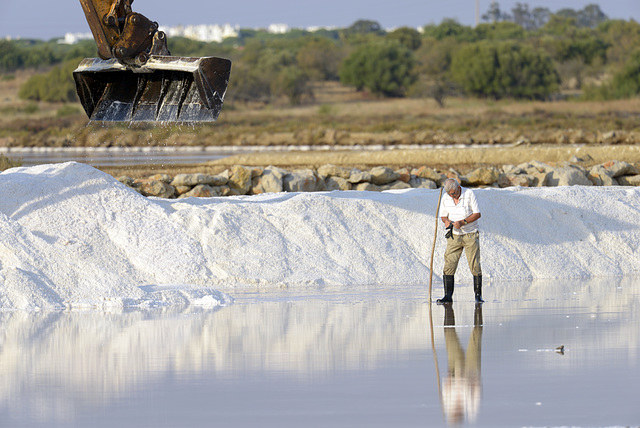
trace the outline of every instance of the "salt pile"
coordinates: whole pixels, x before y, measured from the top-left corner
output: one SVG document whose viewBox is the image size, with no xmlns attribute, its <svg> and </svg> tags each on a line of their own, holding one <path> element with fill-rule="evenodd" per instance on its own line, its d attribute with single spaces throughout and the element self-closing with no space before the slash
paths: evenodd
<svg viewBox="0 0 640 428">
<path fill-rule="evenodd" d="M 402 285 L 427 284 L 439 190 L 420 189 L 380 192 L 279 193 L 253 196 L 167 200 L 146 198 L 90 166 L 73 162 L 7 170 L 0 177 L 0 308 L 26 310 L 82 307 L 129 306 L 143 307 L 180 304 L 225 305 L 233 301 L 229 294 L 237 287 L 279 288 L 307 286 Z M 483 217 L 480 221 L 483 276 L 487 282 L 539 278 L 584 278 L 638 275 L 640 263 L 636 249 L 640 240 L 640 189 L 625 187 L 573 187 L 526 189 L 480 189 L 476 191 Z M 445 245 L 443 229 L 439 226 L 434 262 L 434 282 L 438 288 Z M 472 281 L 463 256 L 456 280 L 462 284 Z"/>
</svg>

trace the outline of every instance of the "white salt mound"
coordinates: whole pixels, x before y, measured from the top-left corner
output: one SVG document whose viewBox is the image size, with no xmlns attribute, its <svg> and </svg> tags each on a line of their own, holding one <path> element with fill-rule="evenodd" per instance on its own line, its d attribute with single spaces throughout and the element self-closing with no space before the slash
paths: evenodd
<svg viewBox="0 0 640 428">
<path fill-rule="evenodd" d="M 0 308 L 29 310 L 82 307 L 134 306 L 143 307 L 183 304 L 212 306 L 229 304 L 233 298 L 217 290 L 245 287 L 273 288 L 312 285 L 407 285 L 428 283 L 430 260 L 439 190 L 416 189 L 382 192 L 279 193 L 254 196 L 167 200 L 143 197 L 106 174 L 86 165 L 70 163 L 11 169 L 0 174 Z M 634 187 L 567 187 L 524 189 L 520 188 L 475 190 L 483 214 L 480 221 L 482 265 L 485 281 L 549 278 L 580 278 L 638 275 L 640 265 L 637 249 L 640 237 L 640 191 Z M 440 278 L 445 241 L 444 230 L 440 223 L 434 257 L 434 281 Z M 459 283 L 471 280 L 464 255 L 456 279 Z"/>
</svg>

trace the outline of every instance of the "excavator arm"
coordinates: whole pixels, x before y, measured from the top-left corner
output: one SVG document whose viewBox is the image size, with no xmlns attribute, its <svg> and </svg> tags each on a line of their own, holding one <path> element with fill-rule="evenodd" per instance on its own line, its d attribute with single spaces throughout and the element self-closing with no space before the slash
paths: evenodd
<svg viewBox="0 0 640 428">
<path fill-rule="evenodd" d="M 158 24 L 131 10 L 132 0 L 79 0 L 97 45 L 99 58 L 84 59 L 73 73 L 78 95 L 87 114 L 91 120 L 104 121 L 142 121 L 189 122 L 216 121 L 222 107 L 230 73 L 231 63 L 228 59 L 214 57 L 192 58 L 170 56 L 165 34 L 158 30 Z"/>
</svg>

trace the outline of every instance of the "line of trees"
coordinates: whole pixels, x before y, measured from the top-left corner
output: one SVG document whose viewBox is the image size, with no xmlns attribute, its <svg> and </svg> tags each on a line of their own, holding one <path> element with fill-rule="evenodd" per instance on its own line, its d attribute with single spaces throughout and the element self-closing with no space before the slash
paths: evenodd
<svg viewBox="0 0 640 428">
<path fill-rule="evenodd" d="M 580 90 L 585 98 L 598 99 L 633 97 L 640 93 L 640 24 L 632 20 L 610 20 L 594 3 L 581 10 L 563 9 L 553 13 L 547 8 L 531 8 L 525 3 L 519 3 L 509 12 L 502 11 L 494 1 L 478 26 L 470 28 L 450 19 L 423 27 L 421 31 L 405 27 L 386 32 L 376 21 L 360 20 L 347 28 L 314 32 L 298 30 L 276 35 L 258 30 L 241 30 L 238 37 L 219 43 L 206 43 L 180 38 L 168 40 L 172 54 L 182 56 L 225 56 L 233 60 L 232 72 L 227 101 L 259 101 L 267 103 L 284 98 L 294 105 L 313 98 L 312 82 L 336 81 L 382 97 L 432 97 L 442 104 L 449 95 L 463 95 L 494 99 L 507 98 L 544 100 L 555 96 L 563 89 Z M 58 101 L 73 98 L 74 94 L 58 79 L 71 78 L 68 68 L 82 57 L 95 56 L 95 45 L 89 41 L 66 47 L 55 42 L 19 41 L 15 42 L 3 41 L 0 45 L 0 72 L 29 67 L 42 69 L 55 65 L 65 72 L 50 71 L 46 77 L 36 77 L 25 85 L 22 96 L 26 98 Z M 62 90 L 54 91 L 50 86 L 60 86 Z"/>
</svg>

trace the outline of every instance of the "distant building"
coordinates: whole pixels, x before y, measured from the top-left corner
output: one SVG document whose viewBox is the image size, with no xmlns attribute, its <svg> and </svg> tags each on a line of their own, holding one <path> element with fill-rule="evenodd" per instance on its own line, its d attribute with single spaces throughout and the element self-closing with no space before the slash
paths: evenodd
<svg viewBox="0 0 640 428">
<path fill-rule="evenodd" d="M 240 26 L 227 24 L 222 25 L 214 24 L 209 25 L 204 24 L 202 25 L 196 25 L 160 26 L 159 30 L 164 32 L 169 38 L 174 37 L 183 37 L 198 41 L 209 42 L 221 42 L 225 39 L 239 36 Z M 93 38 L 92 33 L 66 33 L 64 37 L 57 42 L 61 44 L 74 44 L 80 41 Z M 267 32 L 274 34 L 284 34 L 290 31 L 288 24 L 277 23 L 271 24 L 266 28 Z M 313 32 L 323 29 L 326 30 L 332 30 L 337 27 L 309 27 L 306 31 Z"/>
<path fill-rule="evenodd" d="M 76 43 L 82 40 L 93 39 L 93 37 L 91 33 L 66 33 L 64 37 L 57 42 L 60 44 L 67 44 L 71 45 Z"/>
<path fill-rule="evenodd" d="M 238 25 L 232 26 L 230 24 L 216 25 L 195 25 L 166 27 L 160 27 L 159 29 L 165 32 L 168 37 L 182 37 L 205 42 L 222 42 L 225 38 L 237 37 L 240 29 Z"/>
<path fill-rule="evenodd" d="M 288 32 L 289 28 L 287 24 L 270 24 L 267 30 L 269 33 L 276 34 L 284 34 Z"/>
</svg>

